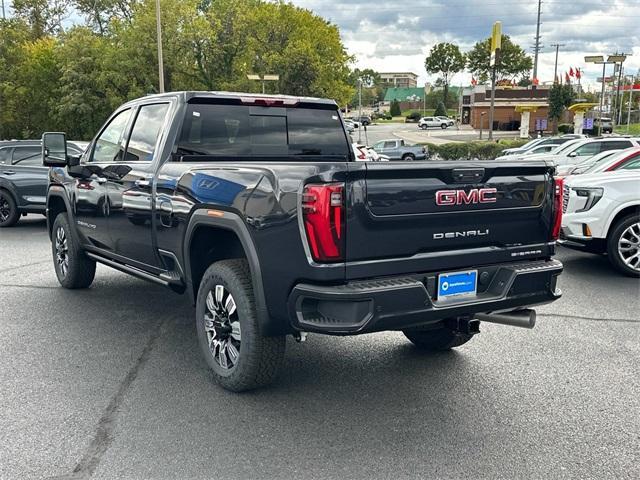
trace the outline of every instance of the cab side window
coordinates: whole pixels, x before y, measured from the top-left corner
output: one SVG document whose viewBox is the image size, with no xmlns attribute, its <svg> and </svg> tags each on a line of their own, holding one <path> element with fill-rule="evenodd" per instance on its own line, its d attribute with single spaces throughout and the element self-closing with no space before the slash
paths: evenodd
<svg viewBox="0 0 640 480">
<path fill-rule="evenodd" d="M 4 148 L 0 148 L 0 164 L 6 164 L 10 162 L 11 154 L 11 147 L 6 147 Z"/>
<path fill-rule="evenodd" d="M 577 156 L 589 156 L 594 155 L 600 152 L 601 142 L 592 142 L 584 145 L 576 149 L 575 152 Z"/>
<path fill-rule="evenodd" d="M 169 107 L 169 103 L 142 105 L 141 106 L 132 129 L 125 157 L 125 161 L 129 162 L 134 161 L 145 161 L 149 162 L 153 160 L 156 144 Z"/>
<path fill-rule="evenodd" d="M 122 160 L 123 155 L 122 140 L 124 133 L 132 112 L 130 108 L 118 113 L 103 130 L 96 140 L 91 162 L 100 163 L 108 163 Z"/>
</svg>

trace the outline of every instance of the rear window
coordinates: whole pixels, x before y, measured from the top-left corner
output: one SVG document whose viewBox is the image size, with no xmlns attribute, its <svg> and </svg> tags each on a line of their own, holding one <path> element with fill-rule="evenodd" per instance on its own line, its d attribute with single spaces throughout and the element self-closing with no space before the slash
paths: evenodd
<svg viewBox="0 0 640 480">
<path fill-rule="evenodd" d="M 292 108 L 193 103 L 188 105 L 186 115 L 177 146 L 177 153 L 181 156 L 198 156 L 267 158 L 274 157 L 281 159 L 304 157 L 310 157 L 331 160 L 345 160 L 349 158 L 349 147 L 337 110 L 318 108 Z"/>
</svg>

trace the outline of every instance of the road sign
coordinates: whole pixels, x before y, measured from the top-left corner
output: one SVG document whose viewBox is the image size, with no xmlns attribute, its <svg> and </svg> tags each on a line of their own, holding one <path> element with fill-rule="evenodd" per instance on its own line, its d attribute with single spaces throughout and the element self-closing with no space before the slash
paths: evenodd
<svg viewBox="0 0 640 480">
<path fill-rule="evenodd" d="M 548 122 L 547 118 L 536 118 L 535 123 L 535 130 L 538 131 L 545 131 L 547 130 Z"/>
<path fill-rule="evenodd" d="M 593 129 L 594 119 L 592 118 L 584 118 L 583 123 L 583 128 L 587 130 L 591 130 Z"/>
<path fill-rule="evenodd" d="M 614 79 L 614 77 L 610 76 L 606 76 L 608 77 L 604 77 L 606 83 L 609 83 L 613 81 Z M 602 82 L 603 77 L 597 77 L 597 80 L 595 80 L 599 83 L 603 83 Z"/>
<path fill-rule="evenodd" d="M 498 21 L 493 24 L 491 39 L 491 47 L 490 66 L 492 67 L 496 64 L 497 60 L 498 52 L 501 48 L 501 37 L 502 33 L 501 22 Z"/>
</svg>

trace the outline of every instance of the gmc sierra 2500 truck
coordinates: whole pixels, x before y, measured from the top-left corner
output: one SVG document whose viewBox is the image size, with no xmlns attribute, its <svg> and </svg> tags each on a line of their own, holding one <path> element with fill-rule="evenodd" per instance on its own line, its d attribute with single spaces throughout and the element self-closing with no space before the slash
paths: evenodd
<svg viewBox="0 0 640 480">
<path fill-rule="evenodd" d="M 543 161 L 427 162 L 387 163 L 356 162 L 336 102 L 322 99 L 221 92 L 180 92 L 148 96 L 128 103 L 116 110 L 81 156 L 68 156 L 64 133 L 43 134 L 43 164 L 51 167 L 47 201 L 47 216 L 56 276 L 64 288 L 89 288 L 98 262 L 191 296 L 195 303 L 199 344 L 218 384 L 236 392 L 271 383 L 282 362 L 287 334 L 303 339 L 307 331 L 338 336 L 390 330 L 402 331 L 419 349 L 442 350 L 462 345 L 479 332 L 479 320 L 532 328 L 536 313 L 528 307 L 554 301 L 561 295 L 555 284 L 563 265 L 552 258 L 561 223 L 562 191 L 552 166 Z"/>
</svg>

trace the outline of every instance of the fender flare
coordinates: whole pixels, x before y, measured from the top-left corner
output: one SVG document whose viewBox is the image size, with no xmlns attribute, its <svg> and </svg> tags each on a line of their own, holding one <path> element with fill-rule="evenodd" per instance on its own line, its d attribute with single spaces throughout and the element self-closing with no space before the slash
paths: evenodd
<svg viewBox="0 0 640 480">
<path fill-rule="evenodd" d="M 18 208 L 20 207 L 19 203 L 19 197 L 16 189 L 12 182 L 6 179 L 2 178 L 0 178 L 0 189 L 2 189 L 8 191 L 12 196 Z"/>
<path fill-rule="evenodd" d="M 636 200 L 631 200 L 617 206 L 613 212 L 609 216 L 606 223 L 605 232 L 605 238 L 608 238 L 608 235 L 611 228 L 614 220 L 619 213 L 623 210 L 627 208 L 632 207 L 640 208 L 640 203 Z"/>
<path fill-rule="evenodd" d="M 47 231 L 51 240 L 51 233 L 53 225 L 53 219 L 51 219 L 49 214 L 50 210 L 50 199 L 53 197 L 61 198 L 65 206 L 65 209 L 68 215 L 73 211 L 66 191 L 64 187 L 60 185 L 51 185 L 47 193 L 46 206 L 46 211 Z"/>
<path fill-rule="evenodd" d="M 223 212 L 222 216 L 211 216 L 206 212 L 210 209 L 203 208 L 194 211 L 188 222 L 183 243 L 183 255 L 187 290 L 195 303 L 197 292 L 193 290 L 190 257 L 191 242 L 194 233 L 198 227 L 207 226 L 228 230 L 236 234 L 242 245 L 248 262 L 251 274 L 258 320 L 263 334 L 269 334 L 269 315 L 267 310 L 260 264 L 256 249 L 246 224 L 240 216 L 232 212 L 216 210 L 216 212 Z"/>
</svg>

